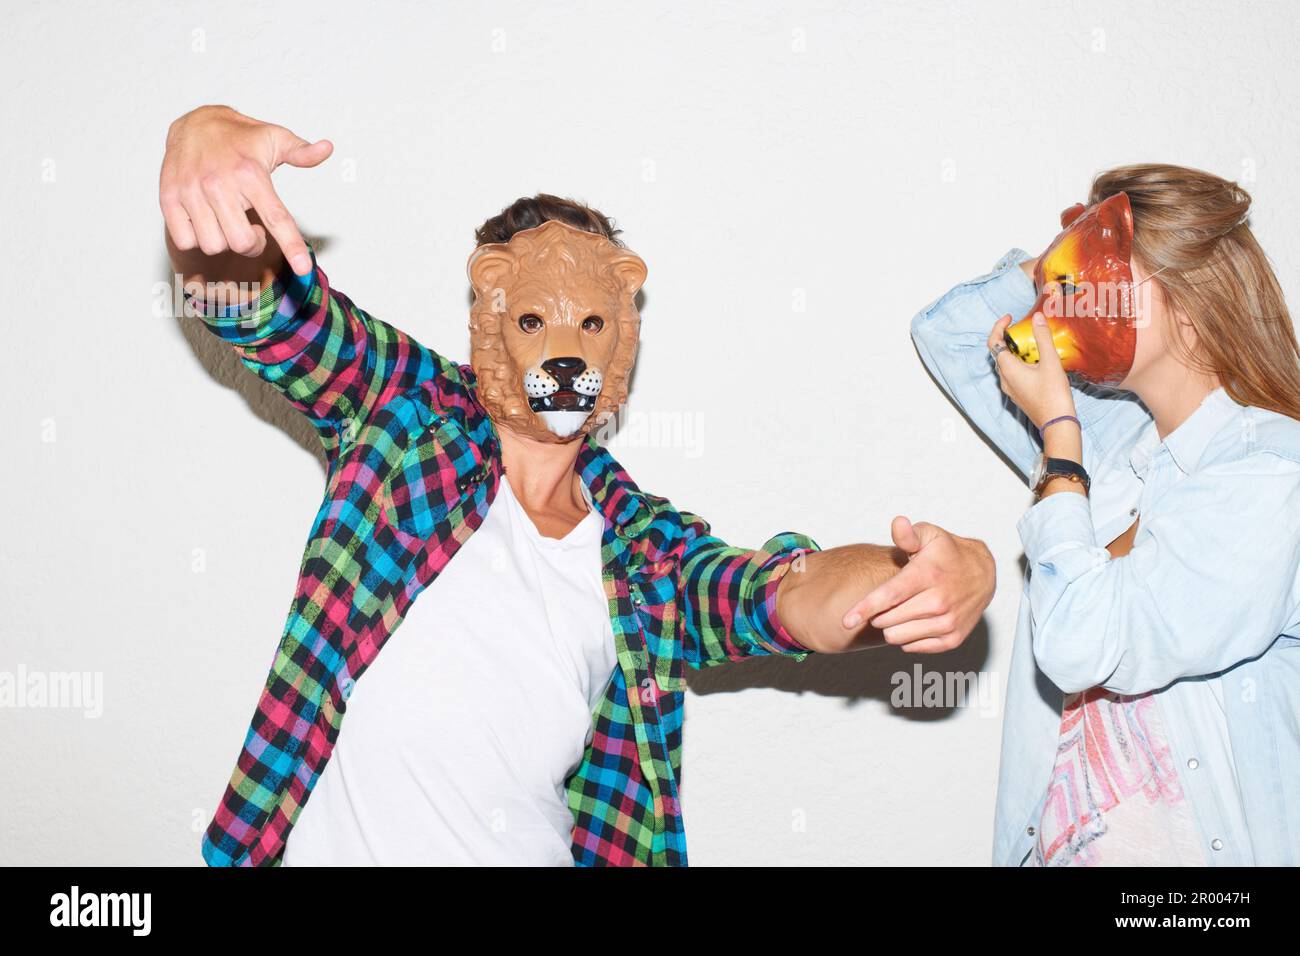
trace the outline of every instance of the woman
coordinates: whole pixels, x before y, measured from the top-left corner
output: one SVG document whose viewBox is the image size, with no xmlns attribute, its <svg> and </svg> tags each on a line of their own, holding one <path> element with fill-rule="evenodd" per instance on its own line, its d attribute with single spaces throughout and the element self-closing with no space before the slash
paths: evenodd
<svg viewBox="0 0 1300 956">
<path fill-rule="evenodd" d="M 1018 526 L 1029 567 L 1008 684 L 996 818 L 995 862 L 1002 865 L 1295 865 L 1300 856 L 1300 349 L 1277 279 L 1246 223 L 1250 197 L 1236 185 L 1198 170 L 1141 164 L 1104 172 L 1092 184 L 1090 208 L 1124 192 L 1132 215 L 1131 279 L 1142 307 L 1128 367 L 1114 390 L 1070 381 L 1041 312 L 1031 326 L 1041 361 L 1029 365 L 1006 347 L 1006 328 L 1037 304 L 1074 292 L 1068 275 L 1033 276 L 1036 261 L 1015 249 L 987 276 L 956 287 L 916 317 L 911 328 L 923 361 L 947 394 L 1027 479 L 1042 454 L 1054 460 Z M 872 621 L 890 634 L 888 613 Z"/>
</svg>

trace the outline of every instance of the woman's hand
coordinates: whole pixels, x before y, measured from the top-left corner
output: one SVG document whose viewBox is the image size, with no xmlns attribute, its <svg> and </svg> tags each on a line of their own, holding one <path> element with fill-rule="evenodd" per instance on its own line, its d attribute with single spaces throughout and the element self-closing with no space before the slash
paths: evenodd
<svg viewBox="0 0 1300 956">
<path fill-rule="evenodd" d="M 1075 406 L 1067 374 L 1063 368 L 1044 315 L 1040 312 L 1035 314 L 1031 323 L 1040 358 L 1038 363 L 1031 365 L 1021 360 L 1008 349 L 1004 341 L 1004 333 L 1013 320 L 1010 315 L 1003 316 L 994 326 L 988 340 L 988 348 L 994 356 L 1003 392 L 1015 403 L 1038 428 L 1054 418 L 1075 415 Z"/>
</svg>

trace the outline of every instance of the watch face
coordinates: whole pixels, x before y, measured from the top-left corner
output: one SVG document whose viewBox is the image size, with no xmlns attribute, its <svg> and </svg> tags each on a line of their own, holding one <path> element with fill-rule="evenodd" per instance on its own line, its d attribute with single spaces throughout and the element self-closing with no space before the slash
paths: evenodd
<svg viewBox="0 0 1300 956">
<path fill-rule="evenodd" d="M 1047 467 L 1047 456 L 1044 454 L 1040 454 L 1035 461 L 1030 478 L 1030 488 L 1037 489 L 1043 478 Z"/>
</svg>

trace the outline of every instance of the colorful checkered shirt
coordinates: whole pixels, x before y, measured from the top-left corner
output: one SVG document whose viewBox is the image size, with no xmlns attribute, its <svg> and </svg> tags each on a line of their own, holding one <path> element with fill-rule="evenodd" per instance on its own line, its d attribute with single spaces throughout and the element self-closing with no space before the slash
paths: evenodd
<svg viewBox="0 0 1300 956">
<path fill-rule="evenodd" d="M 227 789 L 202 841 L 203 858 L 211 865 L 278 865 L 291 830 L 331 755 L 352 689 L 401 622 L 406 612 L 485 518 L 503 471 L 496 429 L 476 397 L 474 371 L 454 364 L 358 308 L 317 268 L 306 278 L 285 271 L 244 313 L 213 309 L 202 321 L 236 350 L 240 360 L 309 417 L 323 442 L 328 465 L 325 494 L 304 552 L 296 592 L 277 652 Z M 687 855 L 679 801 L 685 665 L 701 667 L 763 655 L 807 656 L 775 618 L 776 586 L 802 552 L 818 548 L 811 539 L 790 532 L 773 537 L 759 551 L 729 547 L 697 516 L 675 510 L 666 499 L 641 492 L 606 450 L 588 435 L 575 464 L 604 518 L 602 574 L 619 664 L 594 716 L 594 735 L 566 788 L 573 819 L 572 852 L 577 865 L 686 865 Z"/>
</svg>

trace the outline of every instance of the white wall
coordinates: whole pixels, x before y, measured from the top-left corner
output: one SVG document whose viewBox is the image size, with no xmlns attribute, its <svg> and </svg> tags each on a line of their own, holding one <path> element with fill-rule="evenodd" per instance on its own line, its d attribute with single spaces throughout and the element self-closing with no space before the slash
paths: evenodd
<svg viewBox="0 0 1300 956">
<path fill-rule="evenodd" d="M 276 645 L 323 480 L 309 430 L 202 332 L 156 312 L 154 284 L 167 277 L 155 180 L 169 120 L 201 102 L 224 102 L 338 147 L 323 169 L 278 173 L 280 190 L 308 234 L 329 240 L 320 260 L 333 282 L 366 308 L 458 360 L 467 357 L 465 261 L 476 225 L 516 197 L 542 190 L 586 199 L 614 216 L 650 267 L 632 412 L 697 424 L 700 433 L 666 448 L 639 441 L 616 452 L 641 486 L 709 518 L 722 536 L 749 545 L 785 528 L 809 532 L 824 546 L 884 538 L 896 512 L 986 538 L 998 558 L 1001 586 L 983 629 L 957 654 L 922 661 L 928 668 L 981 669 L 1003 689 L 1018 593 L 1016 520 L 1027 493 L 929 382 L 907 337 L 909 317 L 952 284 L 985 271 L 1008 247 L 1042 248 L 1061 208 L 1084 196 L 1093 172 L 1124 161 L 1177 161 L 1238 179 L 1256 196 L 1255 227 L 1294 296 L 1300 161 L 1296 4 L 969 3 L 384 4 L 319 2 L 296 4 L 153 3 L 28 5 L 8 11 L 0 44 L 3 321 L 0 670 L 101 674 L 102 716 L 65 708 L 0 709 L 0 860 L 4 863 L 198 863 L 199 830 L 221 797 Z M 988 860 L 1001 712 L 894 712 L 889 677 L 918 659 L 882 650 L 850 658 L 760 662 L 699 676 L 688 701 L 685 812 L 694 863 L 984 863 Z"/>
</svg>

